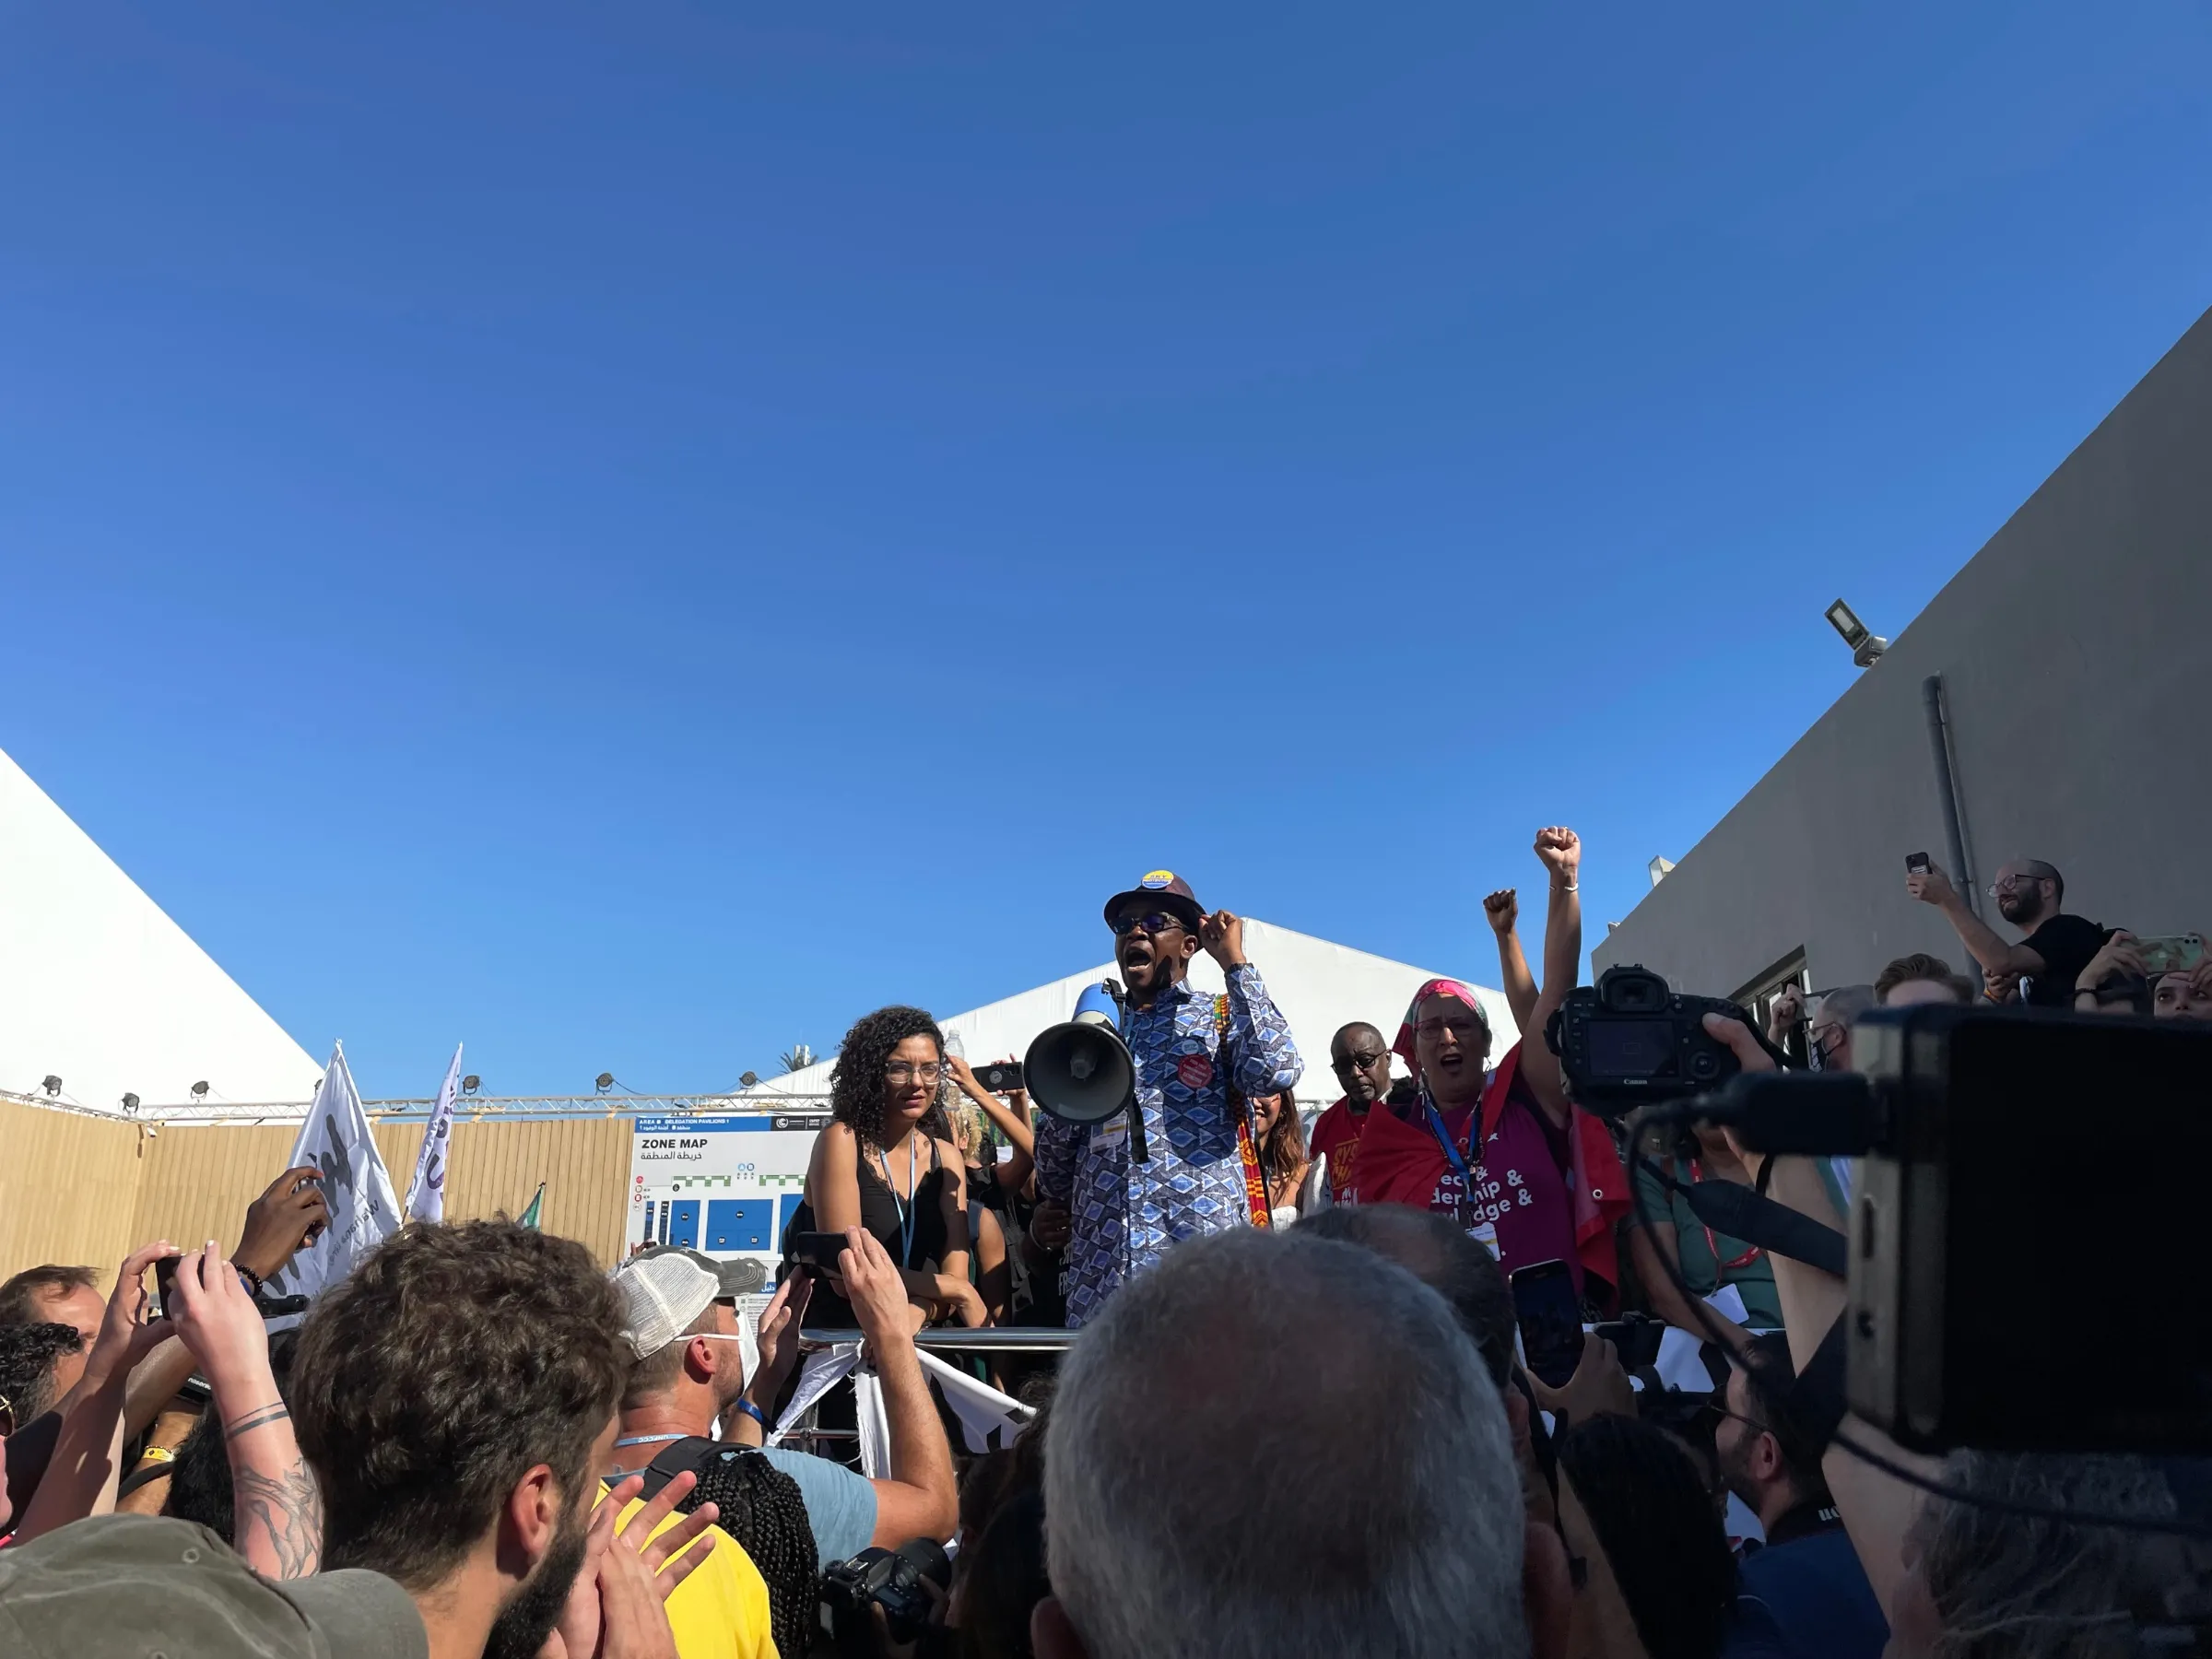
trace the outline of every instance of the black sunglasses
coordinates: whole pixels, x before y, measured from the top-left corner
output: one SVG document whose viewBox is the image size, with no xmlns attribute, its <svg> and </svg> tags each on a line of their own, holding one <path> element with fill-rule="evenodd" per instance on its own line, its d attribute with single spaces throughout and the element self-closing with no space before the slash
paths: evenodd
<svg viewBox="0 0 2212 1659">
<path fill-rule="evenodd" d="M 1171 928 L 1188 932 L 1188 925 L 1180 916 L 1156 912 L 1143 916 L 1117 915 L 1109 924 L 1113 935 L 1119 938 L 1140 929 L 1149 935 L 1156 936 Z"/>
<path fill-rule="evenodd" d="M 1366 1069 L 1387 1063 L 1390 1057 L 1388 1051 L 1371 1053 L 1363 1053 L 1357 1052 L 1331 1059 L 1332 1069 L 1340 1073 L 1351 1069 Z"/>
</svg>

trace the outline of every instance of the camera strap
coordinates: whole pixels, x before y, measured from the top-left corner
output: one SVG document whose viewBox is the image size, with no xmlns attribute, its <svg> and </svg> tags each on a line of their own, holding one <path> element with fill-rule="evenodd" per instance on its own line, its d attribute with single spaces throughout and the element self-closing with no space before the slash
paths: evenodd
<svg viewBox="0 0 2212 1659">
<path fill-rule="evenodd" d="M 1838 1277 L 1847 1277 L 1848 1243 L 1843 1234 L 1757 1192 L 1731 1182 L 1709 1182 L 1685 1185 L 1648 1158 L 1639 1153 L 1639 1164 L 1684 1202 L 1703 1226 L 1778 1255 L 1806 1264 Z"/>
<path fill-rule="evenodd" d="M 1846 1411 L 1844 1386 L 1846 1334 L 1844 1318 L 1839 1315 L 1826 1334 L 1816 1351 L 1790 1387 L 1787 1406 L 1800 1426 L 1824 1449 L 1830 1444 Z"/>
</svg>

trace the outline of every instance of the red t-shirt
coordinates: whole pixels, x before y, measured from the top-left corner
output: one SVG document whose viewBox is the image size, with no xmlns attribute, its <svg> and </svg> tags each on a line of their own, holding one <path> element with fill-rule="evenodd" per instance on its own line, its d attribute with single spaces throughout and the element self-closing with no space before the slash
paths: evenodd
<svg viewBox="0 0 2212 1659">
<path fill-rule="evenodd" d="M 1354 1183 L 1360 1136 L 1368 1113 L 1354 1114 L 1347 1098 L 1339 1098 L 1316 1122 L 1310 1138 L 1309 1154 L 1314 1158 L 1326 1158 L 1326 1177 L 1333 1203 L 1344 1203 Z"/>
</svg>

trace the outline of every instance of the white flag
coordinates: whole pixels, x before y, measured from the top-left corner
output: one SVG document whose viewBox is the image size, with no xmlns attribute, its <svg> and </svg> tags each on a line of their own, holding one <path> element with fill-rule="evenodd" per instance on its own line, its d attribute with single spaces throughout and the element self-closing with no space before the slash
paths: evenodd
<svg viewBox="0 0 2212 1659">
<path fill-rule="evenodd" d="M 443 1195 L 448 1165 L 448 1146 L 462 1061 L 462 1045 L 458 1044 L 426 1127 L 405 1207 L 406 1218 L 430 1223 L 442 1221 Z"/>
<path fill-rule="evenodd" d="M 289 1159 L 292 1166 L 313 1165 L 324 1171 L 321 1188 L 329 1209 L 330 1221 L 314 1244 L 297 1253 L 271 1285 L 281 1294 L 319 1295 L 325 1288 L 342 1281 L 359 1262 L 399 1226 L 400 1211 L 388 1173 L 378 1151 L 340 1044 L 335 1049 Z"/>
</svg>

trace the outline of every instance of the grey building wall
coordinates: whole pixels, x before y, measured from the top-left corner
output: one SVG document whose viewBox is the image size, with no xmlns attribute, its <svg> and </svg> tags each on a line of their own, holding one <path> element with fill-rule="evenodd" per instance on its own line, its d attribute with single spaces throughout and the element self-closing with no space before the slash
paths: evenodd
<svg viewBox="0 0 2212 1659">
<path fill-rule="evenodd" d="M 1891 647 L 1593 952 L 1599 967 L 1641 960 L 1685 991 L 1727 995 L 1800 947 L 1817 986 L 1868 980 L 1892 957 L 1925 949 L 1968 969 L 1965 949 L 1939 913 L 1905 895 L 1903 858 L 1917 849 L 1950 865 L 1921 694 L 1926 675 L 1944 677 L 1968 860 L 1980 886 L 2011 855 L 2046 858 L 2066 876 L 2065 909 L 2144 934 L 2212 930 L 2212 312 L 2208 312 L 1938 594 Z M 1978 907 L 2003 936 L 2015 937 L 1984 897 Z"/>
</svg>

